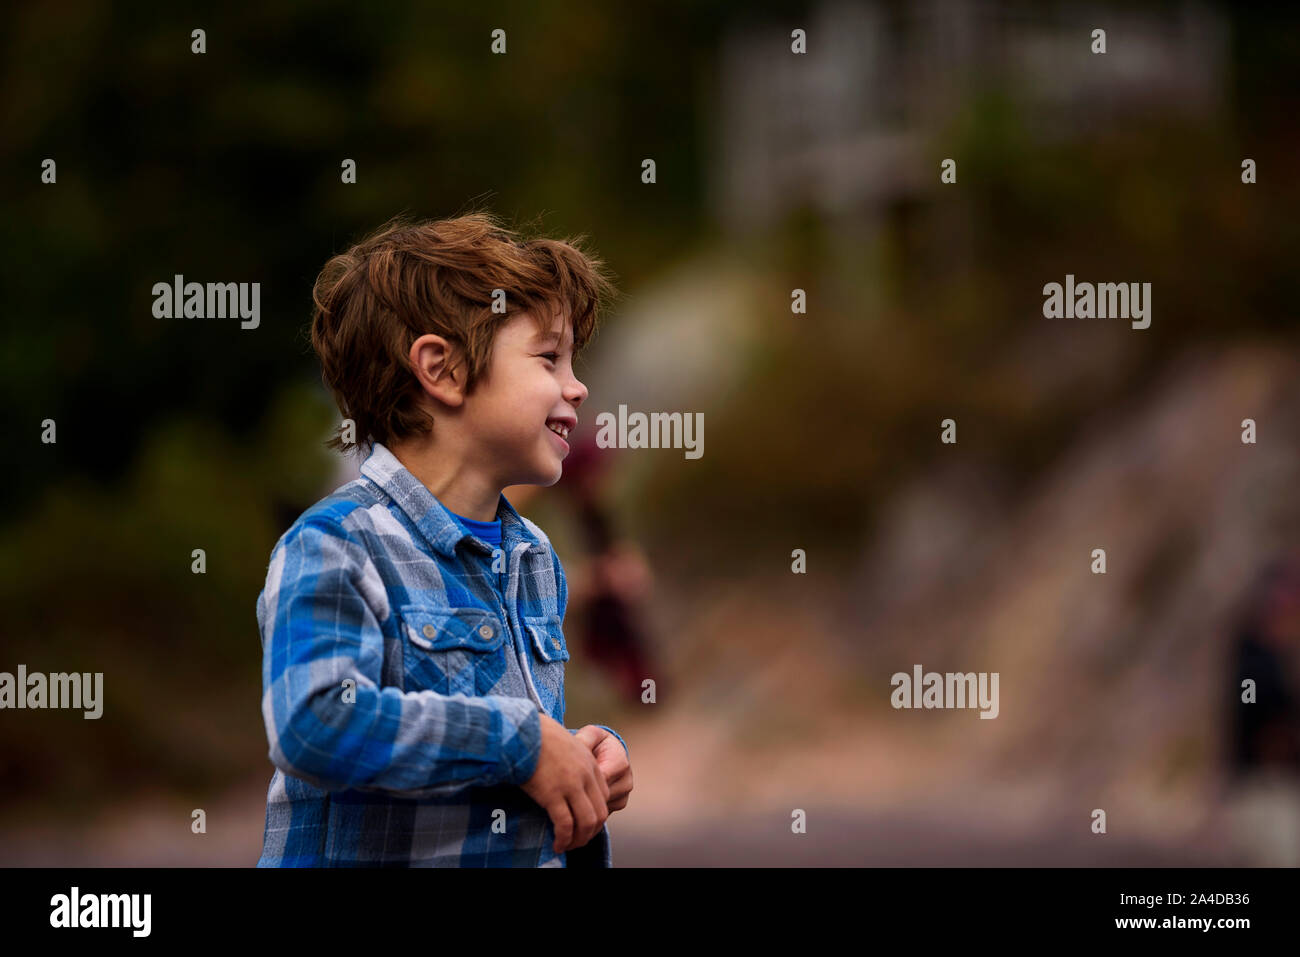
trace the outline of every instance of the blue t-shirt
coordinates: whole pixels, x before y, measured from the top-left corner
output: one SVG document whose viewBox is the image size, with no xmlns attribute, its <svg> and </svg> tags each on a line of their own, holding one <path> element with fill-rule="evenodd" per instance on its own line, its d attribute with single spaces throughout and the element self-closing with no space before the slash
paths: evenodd
<svg viewBox="0 0 1300 957">
<path fill-rule="evenodd" d="M 454 513 L 450 513 L 455 520 L 468 531 L 494 547 L 500 547 L 502 540 L 501 520 L 497 519 L 489 522 L 474 520 Z"/>
</svg>

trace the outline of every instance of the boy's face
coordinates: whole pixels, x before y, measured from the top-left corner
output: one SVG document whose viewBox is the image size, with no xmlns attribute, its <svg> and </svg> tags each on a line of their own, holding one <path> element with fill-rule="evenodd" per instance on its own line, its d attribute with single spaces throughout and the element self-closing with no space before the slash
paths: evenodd
<svg viewBox="0 0 1300 957">
<path fill-rule="evenodd" d="M 502 488 L 517 484 L 552 485 L 561 478 L 563 458 L 569 453 L 569 444 L 549 426 L 555 426 L 567 434 L 576 424 L 576 409 L 587 398 L 588 390 L 575 376 L 572 367 L 572 331 L 567 309 L 555 319 L 549 335 L 539 334 L 535 320 L 527 314 L 516 314 L 496 333 L 487 374 L 464 399 L 465 422 L 474 441 L 476 464 Z"/>
</svg>

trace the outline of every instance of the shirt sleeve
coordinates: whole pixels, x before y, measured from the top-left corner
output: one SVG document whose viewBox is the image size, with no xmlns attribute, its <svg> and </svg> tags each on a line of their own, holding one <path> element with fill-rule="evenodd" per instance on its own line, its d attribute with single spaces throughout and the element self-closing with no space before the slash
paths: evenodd
<svg viewBox="0 0 1300 957">
<path fill-rule="evenodd" d="M 380 682 L 385 639 L 371 602 L 382 608 L 388 598 L 366 551 L 335 522 L 316 520 L 290 529 L 273 550 L 265 590 L 258 596 L 257 611 L 263 646 L 263 713 L 271 760 L 280 770 L 327 790 L 360 789 L 411 797 L 445 796 L 467 787 L 525 783 L 536 770 L 541 746 L 540 712 L 529 699 L 507 696 L 442 695 L 430 690 L 405 692 Z"/>
</svg>

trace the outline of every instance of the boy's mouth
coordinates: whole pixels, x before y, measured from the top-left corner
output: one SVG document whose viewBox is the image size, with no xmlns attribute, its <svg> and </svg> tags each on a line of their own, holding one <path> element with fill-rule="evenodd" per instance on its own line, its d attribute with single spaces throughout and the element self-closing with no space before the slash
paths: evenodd
<svg viewBox="0 0 1300 957">
<path fill-rule="evenodd" d="M 546 427 L 556 434 L 562 439 L 566 440 L 571 430 L 576 424 L 576 419 L 555 418 L 546 421 Z"/>
</svg>

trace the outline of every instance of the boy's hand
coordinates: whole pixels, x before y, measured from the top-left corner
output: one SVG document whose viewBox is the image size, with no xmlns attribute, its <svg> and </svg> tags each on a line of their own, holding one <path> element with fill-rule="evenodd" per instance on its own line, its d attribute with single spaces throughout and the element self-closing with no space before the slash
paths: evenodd
<svg viewBox="0 0 1300 957">
<path fill-rule="evenodd" d="M 631 768 L 627 752 L 618 737 L 603 728 L 593 725 L 587 725 L 580 729 L 574 736 L 593 743 L 593 753 L 609 790 L 607 808 L 611 813 L 626 807 L 633 785 Z"/>
<path fill-rule="evenodd" d="M 573 735 L 557 721 L 543 713 L 541 717 L 541 749 L 536 771 L 521 788 L 547 812 L 554 826 L 556 838 L 553 848 L 557 854 L 583 846 L 599 833 L 608 816 L 610 791 L 593 750 L 595 739 L 586 728 Z M 615 737 L 614 742 L 622 750 Z"/>
</svg>

